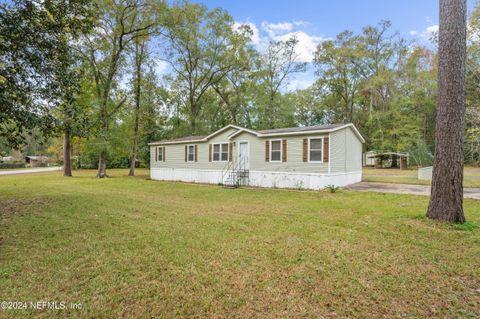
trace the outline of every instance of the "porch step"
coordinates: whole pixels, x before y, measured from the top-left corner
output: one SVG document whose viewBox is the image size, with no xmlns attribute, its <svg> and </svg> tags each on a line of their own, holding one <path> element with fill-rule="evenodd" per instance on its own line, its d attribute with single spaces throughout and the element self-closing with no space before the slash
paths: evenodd
<svg viewBox="0 0 480 319">
<path fill-rule="evenodd" d="M 249 184 L 244 180 L 248 179 L 249 175 L 249 171 L 247 170 L 237 170 L 233 169 L 227 173 L 227 177 L 222 183 L 224 188 L 237 188 L 241 186 L 242 185 Z"/>
</svg>

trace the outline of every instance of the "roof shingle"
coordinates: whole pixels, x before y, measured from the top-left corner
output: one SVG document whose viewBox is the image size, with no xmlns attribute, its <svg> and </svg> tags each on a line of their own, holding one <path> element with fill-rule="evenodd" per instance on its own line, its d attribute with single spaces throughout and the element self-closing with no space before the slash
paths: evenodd
<svg viewBox="0 0 480 319">
<path fill-rule="evenodd" d="M 164 140 L 153 142 L 151 143 L 158 143 L 173 142 L 177 142 L 195 140 L 200 140 L 206 137 L 208 135 L 198 135 L 194 136 L 188 136 L 180 137 L 172 139 Z"/>
<path fill-rule="evenodd" d="M 259 130 L 248 130 L 255 134 L 264 135 L 272 134 L 291 133 L 298 133 L 314 131 L 326 130 L 330 130 L 346 125 L 344 124 L 328 124 L 326 125 L 318 125 L 302 127 L 293 127 L 273 129 Z M 155 142 L 149 143 L 151 145 L 167 143 L 187 142 L 192 141 L 198 141 L 206 138 L 212 135 L 197 135 L 195 136 L 188 136 L 167 140 L 163 140 Z M 241 131 L 244 128 L 236 126 L 234 127 Z M 232 134 L 235 135 L 236 133 Z"/>
<path fill-rule="evenodd" d="M 283 128 L 273 129 L 261 130 L 257 131 L 263 134 L 281 133 L 298 132 L 303 132 L 321 130 L 327 130 L 336 128 L 344 125 L 346 124 L 329 124 L 327 125 L 320 125 L 301 127 L 295 127 Z"/>
</svg>

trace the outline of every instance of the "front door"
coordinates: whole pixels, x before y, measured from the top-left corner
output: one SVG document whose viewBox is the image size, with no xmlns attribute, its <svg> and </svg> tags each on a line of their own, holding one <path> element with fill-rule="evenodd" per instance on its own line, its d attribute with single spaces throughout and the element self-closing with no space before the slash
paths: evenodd
<svg viewBox="0 0 480 319">
<path fill-rule="evenodd" d="M 238 145 L 239 145 L 238 150 L 238 158 L 239 168 L 244 170 L 248 170 L 250 168 L 249 161 L 249 143 L 247 142 L 239 142 Z"/>
</svg>

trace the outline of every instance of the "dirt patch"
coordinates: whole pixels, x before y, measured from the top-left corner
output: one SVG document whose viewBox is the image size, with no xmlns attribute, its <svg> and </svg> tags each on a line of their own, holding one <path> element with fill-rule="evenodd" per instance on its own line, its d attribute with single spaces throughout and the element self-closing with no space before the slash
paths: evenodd
<svg viewBox="0 0 480 319">
<path fill-rule="evenodd" d="M 50 204 L 54 200 L 47 198 L 18 198 L 16 199 L 0 199 L 0 230 L 7 225 L 9 221 L 16 217 L 38 212 L 46 206 Z M 0 244 L 5 240 L 4 233 L 0 231 Z"/>
<path fill-rule="evenodd" d="M 52 200 L 47 198 L 20 198 L 16 199 L 0 199 L 0 220 L 7 218 L 12 215 L 23 215 L 26 213 L 34 211 L 38 211 L 38 210 L 52 202 Z"/>
</svg>

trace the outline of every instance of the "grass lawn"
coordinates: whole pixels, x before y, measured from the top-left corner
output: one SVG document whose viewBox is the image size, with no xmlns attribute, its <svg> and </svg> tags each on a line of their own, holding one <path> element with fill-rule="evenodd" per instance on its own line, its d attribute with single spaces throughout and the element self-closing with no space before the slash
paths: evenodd
<svg viewBox="0 0 480 319">
<path fill-rule="evenodd" d="M 432 181 L 426 180 L 417 180 L 417 169 L 399 170 L 401 169 L 379 169 L 364 167 L 362 179 L 363 181 L 372 182 L 398 183 L 407 184 L 426 185 L 430 185 Z M 464 172 L 464 187 L 480 187 L 480 167 L 465 167 Z"/>
<path fill-rule="evenodd" d="M 125 177 L 127 170 L 110 171 L 114 178 L 97 181 L 94 171 L 74 172 L 74 178 L 63 178 L 60 172 L 0 177 L 0 301 L 62 301 L 82 304 L 82 310 L 0 310 L 0 317 L 81 318 L 176 318 L 181 317 L 236 318 L 381 318 L 405 317 L 410 318 L 480 318 L 480 227 L 480 201 L 465 200 L 465 209 L 469 225 L 456 227 L 432 222 L 424 218 L 428 197 L 344 191 L 336 193 L 255 189 L 223 189 L 217 186 L 151 181 L 145 175 L 134 178 Z"/>
</svg>

